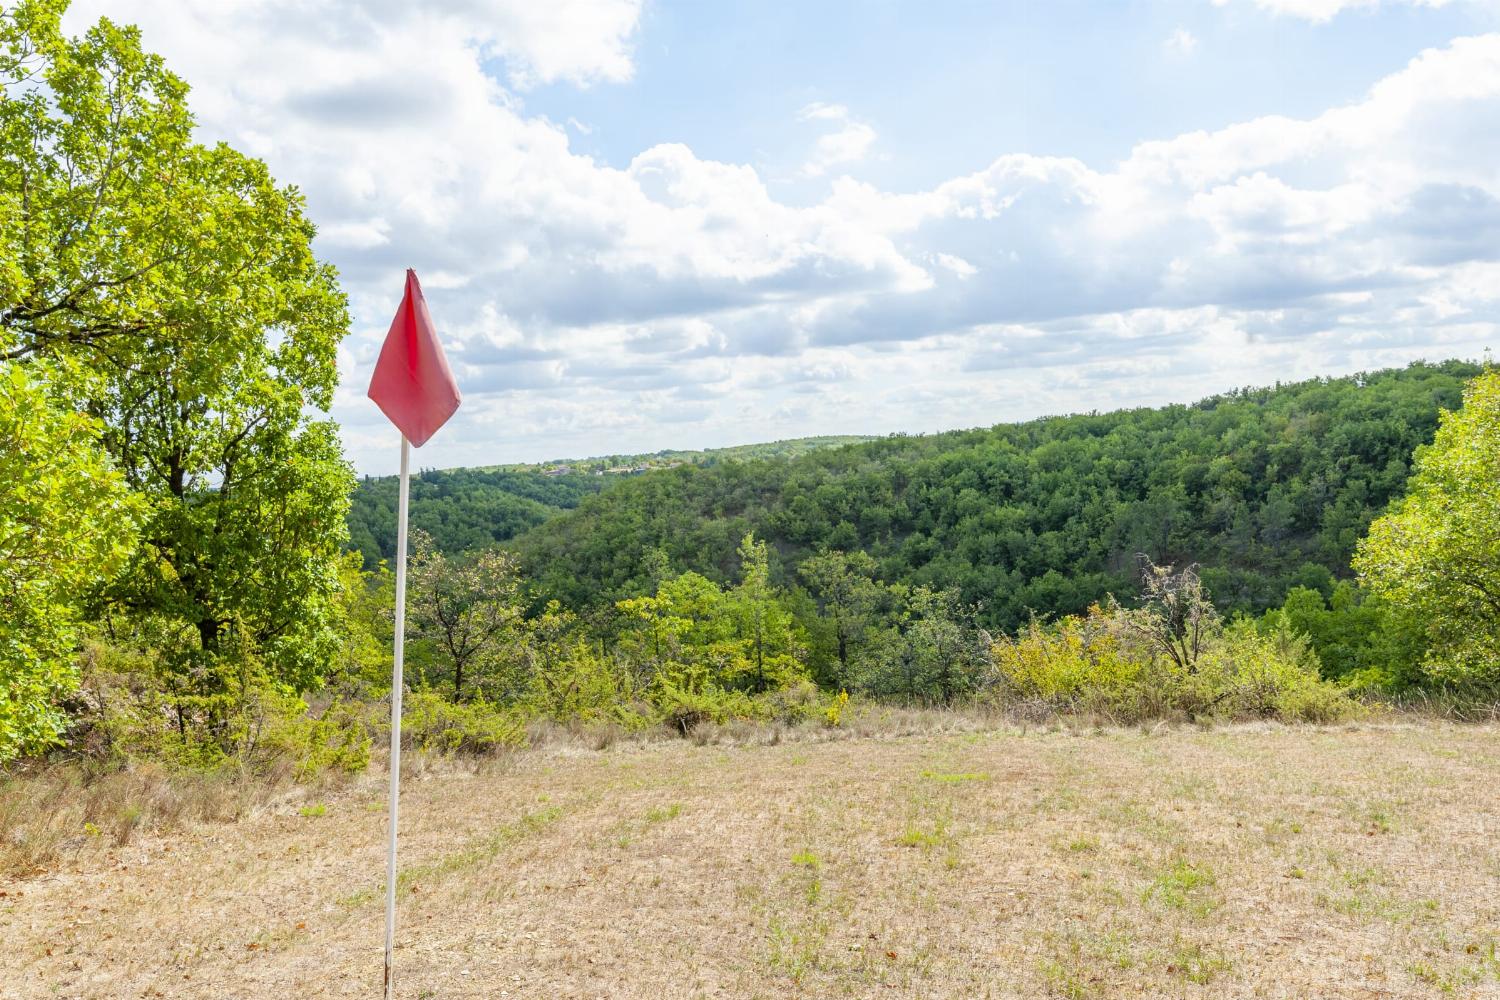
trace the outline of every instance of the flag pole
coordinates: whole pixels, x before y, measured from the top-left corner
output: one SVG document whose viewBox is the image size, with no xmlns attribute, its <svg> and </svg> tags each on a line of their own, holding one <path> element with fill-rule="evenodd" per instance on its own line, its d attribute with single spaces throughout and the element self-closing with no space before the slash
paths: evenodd
<svg viewBox="0 0 1500 1000">
<path fill-rule="evenodd" d="M 393 676 L 391 694 L 391 727 L 389 761 L 390 782 L 386 887 L 384 988 L 385 1000 L 394 1000 L 393 960 L 397 871 L 396 860 L 397 844 L 402 704 L 409 481 L 409 442 L 404 432 L 401 437 L 400 478 L 397 523 L 397 537 L 395 591 Z"/>
<path fill-rule="evenodd" d="M 402 433 L 397 533 L 389 769 L 390 778 L 386 891 L 384 998 L 394 999 L 393 961 L 397 867 L 396 863 L 398 819 L 408 527 L 410 447 L 421 447 L 458 409 L 462 396 L 449 368 L 414 270 L 407 268 L 404 293 L 378 357 L 367 394 Z"/>
</svg>

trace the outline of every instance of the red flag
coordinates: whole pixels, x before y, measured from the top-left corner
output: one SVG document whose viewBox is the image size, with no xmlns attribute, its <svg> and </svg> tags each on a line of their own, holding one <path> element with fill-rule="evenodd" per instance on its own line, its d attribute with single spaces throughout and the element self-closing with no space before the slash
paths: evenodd
<svg viewBox="0 0 1500 1000">
<path fill-rule="evenodd" d="M 449 419 L 459 406 L 461 395 L 447 363 L 414 271 L 408 268 L 404 296 L 391 325 L 373 373 L 368 395 L 414 446 L 421 446 Z"/>
</svg>

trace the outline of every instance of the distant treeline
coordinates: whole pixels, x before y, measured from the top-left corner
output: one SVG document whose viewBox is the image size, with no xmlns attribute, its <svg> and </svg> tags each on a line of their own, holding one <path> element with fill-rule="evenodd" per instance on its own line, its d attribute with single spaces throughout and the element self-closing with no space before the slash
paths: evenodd
<svg viewBox="0 0 1500 1000">
<path fill-rule="evenodd" d="M 411 525 L 426 532 L 439 550 L 451 554 L 483 548 L 513 538 L 618 481 L 623 473 L 638 474 L 683 464 L 712 466 L 722 462 L 794 458 L 824 449 L 872 439 L 854 436 L 821 436 L 697 451 L 667 450 L 646 454 L 600 456 L 586 459 L 567 459 L 532 465 L 513 465 L 421 472 L 411 480 Z M 348 518 L 351 548 L 362 553 L 367 570 L 394 556 L 398 480 L 394 476 L 365 477 L 357 484 Z"/>
<path fill-rule="evenodd" d="M 546 476 L 535 472 L 460 469 L 445 471 L 425 471 L 410 478 L 410 524 L 431 536 L 442 551 L 453 553 L 489 547 L 512 538 L 600 491 L 612 479 L 585 475 Z M 367 570 L 394 556 L 398 494 L 397 477 L 362 478 L 354 492 L 348 517 L 350 536 L 348 545 L 362 553 Z"/>
<path fill-rule="evenodd" d="M 774 458 L 793 458 L 818 450 L 872 440 L 871 436 L 837 435 L 824 435 L 702 450 L 686 450 L 666 449 L 650 453 L 604 455 L 583 459 L 558 459 L 547 462 L 486 467 L 486 471 L 537 472 L 566 468 L 572 471 L 591 473 L 616 473 L 645 470 L 680 464 L 714 465 L 724 461 L 743 461 Z"/>
<path fill-rule="evenodd" d="M 1471 363 L 1449 362 L 1232 392 L 1188 405 L 1047 418 L 981 430 L 884 439 L 782 459 L 686 466 L 626 479 L 510 542 L 538 594 L 582 611 L 652 590 L 664 572 L 696 571 L 721 584 L 734 578 L 737 544 L 749 532 L 771 543 L 773 578 L 793 584 L 799 563 L 820 550 L 868 551 L 883 580 L 959 591 L 989 628 L 1012 631 L 1032 616 L 1079 612 L 1111 593 L 1127 596 L 1135 590 L 1138 553 L 1163 563 L 1198 564 L 1215 601 L 1227 610 L 1259 611 L 1277 606 L 1299 584 L 1328 594 L 1337 578 L 1348 577 L 1354 546 L 1372 520 L 1405 488 L 1414 449 L 1432 439 L 1441 409 L 1459 407 L 1463 383 L 1481 370 Z M 417 516 L 440 548 L 452 551 L 459 537 Z M 456 500 L 452 521 L 466 527 L 474 522 Z"/>
</svg>

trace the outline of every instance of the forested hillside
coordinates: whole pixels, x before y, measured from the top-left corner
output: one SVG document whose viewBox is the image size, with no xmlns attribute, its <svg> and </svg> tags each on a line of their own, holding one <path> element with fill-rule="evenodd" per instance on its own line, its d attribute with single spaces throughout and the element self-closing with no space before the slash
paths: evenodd
<svg viewBox="0 0 1500 1000">
<path fill-rule="evenodd" d="M 629 479 L 515 540 L 524 571 L 542 594 L 583 610 L 648 590 L 663 574 L 693 569 L 721 582 L 735 571 L 737 544 L 748 531 L 772 543 L 775 578 L 793 583 L 800 560 L 821 549 L 868 551 L 883 579 L 960 590 L 990 628 L 1013 630 L 1030 615 L 1078 611 L 1111 592 L 1125 596 L 1135 589 L 1137 553 L 1168 563 L 1199 563 L 1215 602 L 1228 609 L 1259 610 L 1278 605 L 1290 588 L 1303 583 L 1325 591 L 1335 577 L 1347 576 L 1356 541 L 1406 482 L 1414 448 L 1432 439 L 1441 409 L 1459 407 L 1463 382 L 1480 371 L 1474 364 L 1448 362 L 1231 392 L 1190 405 L 1049 418 L 983 430 L 887 439 L 780 460 L 683 467 Z"/>
<path fill-rule="evenodd" d="M 560 459 L 553 462 L 420 472 L 411 479 L 411 525 L 429 534 L 440 551 L 455 553 L 482 548 L 513 538 L 625 477 L 685 464 L 710 466 L 729 461 L 794 458 L 824 449 L 871 439 L 853 436 L 821 436 L 704 450 L 667 450 L 646 454 L 596 456 L 584 459 Z M 348 518 L 351 548 L 363 554 L 365 568 L 372 569 L 394 555 L 398 478 L 366 476 L 357 484 Z"/>
<path fill-rule="evenodd" d="M 488 547 L 516 536 L 601 490 L 610 478 L 576 474 L 548 476 L 536 472 L 460 469 L 445 471 L 424 471 L 410 479 L 410 525 L 431 535 L 444 551 L 455 552 Z M 349 514 L 350 546 L 362 553 L 367 570 L 394 555 L 399 480 L 395 477 L 364 477 L 353 493 Z"/>
</svg>

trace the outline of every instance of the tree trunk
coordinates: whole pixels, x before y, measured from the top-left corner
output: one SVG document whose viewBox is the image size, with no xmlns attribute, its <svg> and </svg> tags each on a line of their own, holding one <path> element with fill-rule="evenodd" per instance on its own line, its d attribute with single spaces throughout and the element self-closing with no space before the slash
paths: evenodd
<svg viewBox="0 0 1500 1000">
<path fill-rule="evenodd" d="M 222 623 L 211 618 L 199 619 L 197 625 L 200 636 L 200 646 L 206 652 L 214 652 L 218 646 L 221 625 Z"/>
</svg>

